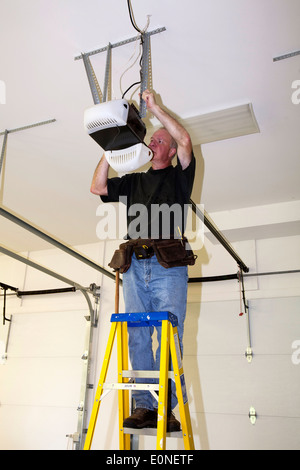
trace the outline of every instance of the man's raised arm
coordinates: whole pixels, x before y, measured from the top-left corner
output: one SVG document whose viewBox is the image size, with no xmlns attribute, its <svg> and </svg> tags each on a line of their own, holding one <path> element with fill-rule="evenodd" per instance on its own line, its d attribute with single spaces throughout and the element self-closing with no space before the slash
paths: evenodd
<svg viewBox="0 0 300 470">
<path fill-rule="evenodd" d="M 108 194 L 107 183 L 108 177 L 109 165 L 105 157 L 105 155 L 103 155 L 103 156 L 98 164 L 94 173 L 92 182 L 90 190 L 93 194 L 101 196 L 107 196 Z"/>
<path fill-rule="evenodd" d="M 157 104 L 153 93 L 148 90 L 143 91 L 142 99 L 146 102 L 147 108 L 160 122 L 166 129 L 176 142 L 178 146 L 178 157 L 180 161 L 182 168 L 184 169 L 188 167 L 191 161 L 192 157 L 192 144 L 189 133 L 186 130 L 177 120 L 172 117 Z"/>
</svg>

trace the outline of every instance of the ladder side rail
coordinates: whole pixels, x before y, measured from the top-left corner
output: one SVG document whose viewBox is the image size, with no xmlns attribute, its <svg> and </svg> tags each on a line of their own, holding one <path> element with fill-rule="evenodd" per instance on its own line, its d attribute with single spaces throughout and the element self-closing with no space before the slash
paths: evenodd
<svg viewBox="0 0 300 470">
<path fill-rule="evenodd" d="M 128 379 L 123 377 L 123 370 L 128 369 L 128 350 L 127 327 L 126 323 L 117 322 L 117 345 L 118 367 L 118 384 L 126 384 L 128 381 Z M 124 421 L 129 415 L 129 390 L 123 389 L 119 389 L 118 392 L 119 420 L 119 444 L 120 450 L 130 450 L 130 435 L 124 433 L 124 429 L 123 425 Z"/>
<path fill-rule="evenodd" d="M 171 325 L 170 343 L 171 355 L 174 373 L 176 388 L 176 390 L 179 407 L 181 424 L 182 428 L 182 433 L 184 442 L 185 450 L 195 450 L 189 407 L 185 379 L 182 362 L 182 358 L 180 348 L 178 332 L 177 327 L 174 327 Z"/>
<path fill-rule="evenodd" d="M 103 390 L 103 386 L 106 379 L 108 369 L 114 342 L 117 327 L 117 323 L 112 323 L 106 350 L 99 381 L 95 396 L 94 404 L 92 410 L 90 421 L 86 438 L 84 448 L 84 450 L 90 450 L 91 448 L 93 438 L 97 419 L 101 401 L 101 397 Z"/>
<path fill-rule="evenodd" d="M 159 394 L 157 420 L 158 418 L 157 427 L 157 450 L 165 450 L 166 448 L 167 415 L 168 387 L 169 356 L 170 354 L 170 325 L 168 320 L 163 320 L 162 323 L 161 341 L 160 364 Z"/>
</svg>

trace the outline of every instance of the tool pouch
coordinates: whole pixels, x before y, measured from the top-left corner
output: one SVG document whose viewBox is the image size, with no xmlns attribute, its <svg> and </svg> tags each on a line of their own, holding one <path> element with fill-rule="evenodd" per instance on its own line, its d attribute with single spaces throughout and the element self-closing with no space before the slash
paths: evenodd
<svg viewBox="0 0 300 470">
<path fill-rule="evenodd" d="M 155 240 L 153 246 L 158 262 L 166 269 L 174 267 L 193 265 L 195 264 L 197 257 L 189 247 L 187 239 L 183 238 L 182 240 L 177 239 L 165 240 Z"/>
<path fill-rule="evenodd" d="M 132 256 L 135 243 L 131 243 L 134 241 L 129 241 L 129 242 L 121 244 L 117 250 L 115 252 L 112 258 L 112 259 L 108 265 L 114 270 L 119 270 L 121 274 L 127 272 L 130 267 L 131 263 Z"/>
</svg>

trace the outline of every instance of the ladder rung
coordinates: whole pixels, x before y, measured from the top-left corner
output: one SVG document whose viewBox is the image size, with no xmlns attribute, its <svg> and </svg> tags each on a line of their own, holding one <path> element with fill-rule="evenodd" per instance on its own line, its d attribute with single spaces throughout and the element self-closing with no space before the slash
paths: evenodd
<svg viewBox="0 0 300 470">
<path fill-rule="evenodd" d="M 130 389 L 139 390 L 159 391 L 159 384 L 146 384 L 126 383 L 124 384 L 120 383 L 106 383 L 104 384 L 103 385 L 103 389 L 106 390 L 132 390 Z"/>
<path fill-rule="evenodd" d="M 123 370 L 123 377 L 126 378 L 159 378 L 160 376 L 160 372 L 158 371 L 141 371 L 127 370 Z M 168 373 L 168 378 L 175 380 L 174 379 L 174 372 L 170 371 Z"/>
</svg>

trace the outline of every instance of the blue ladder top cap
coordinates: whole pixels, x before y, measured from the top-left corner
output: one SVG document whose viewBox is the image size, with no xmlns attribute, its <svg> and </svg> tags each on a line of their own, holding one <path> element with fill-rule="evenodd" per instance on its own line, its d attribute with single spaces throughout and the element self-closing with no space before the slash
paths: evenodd
<svg viewBox="0 0 300 470">
<path fill-rule="evenodd" d="M 175 315 L 171 313 L 166 311 L 167 312 L 149 312 L 133 313 L 113 314 L 111 317 L 111 322 L 127 322 L 129 327 L 155 326 L 160 326 L 163 320 L 167 320 L 171 323 L 173 327 L 177 327 L 178 323 L 178 319 Z"/>
</svg>

